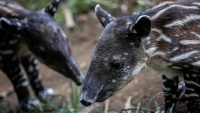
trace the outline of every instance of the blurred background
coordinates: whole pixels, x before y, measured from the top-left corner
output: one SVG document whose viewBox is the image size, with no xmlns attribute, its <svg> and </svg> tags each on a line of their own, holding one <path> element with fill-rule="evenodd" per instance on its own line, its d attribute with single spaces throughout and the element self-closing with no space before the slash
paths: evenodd
<svg viewBox="0 0 200 113">
<path fill-rule="evenodd" d="M 49 111 L 44 111 L 40 113 L 53 113 L 51 112 L 59 113 L 123 113 L 131 113 L 131 111 L 134 113 L 144 113 L 150 110 L 154 111 L 162 104 L 163 100 L 162 93 L 160 96 L 159 94 L 162 90 L 162 85 L 161 74 L 152 70 L 148 68 L 144 70 L 129 84 L 123 89 L 113 96 L 108 100 L 102 103 L 96 103 L 89 107 L 82 106 L 79 102 L 79 92 L 80 88 L 70 82 L 70 80 L 59 74 L 42 64 L 40 64 L 40 70 L 43 76 L 43 82 L 47 88 L 48 87 L 53 88 L 59 96 L 49 100 L 52 106 L 51 106 Z M 84 74 L 86 74 L 87 70 L 90 60 L 90 56 L 94 46 L 96 44 L 97 40 L 103 29 L 100 23 L 97 19 L 94 13 L 94 8 L 96 4 L 99 4 L 110 12 L 113 16 L 117 17 L 126 15 L 130 15 L 134 12 L 142 11 L 156 5 L 166 0 L 63 0 L 58 12 L 55 16 L 55 20 L 62 26 L 66 33 L 71 43 L 72 52 Z M 12 86 L 10 82 L 6 77 L 2 71 L 0 71 L 0 113 L 15 113 L 15 108 L 17 105 L 17 99 Z M 43 8 L 52 1 L 50 0 L 15 0 L 18 2 L 24 7 L 30 10 L 39 10 Z M 180 104 L 177 108 L 181 113 L 185 110 L 183 108 L 184 104 Z M 140 108 L 140 112 L 138 111 Z"/>
</svg>

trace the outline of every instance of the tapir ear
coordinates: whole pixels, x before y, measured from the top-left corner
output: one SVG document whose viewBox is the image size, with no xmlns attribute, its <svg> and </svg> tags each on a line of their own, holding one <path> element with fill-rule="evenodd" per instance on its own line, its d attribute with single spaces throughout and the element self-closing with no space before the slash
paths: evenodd
<svg viewBox="0 0 200 113">
<path fill-rule="evenodd" d="M 21 32 L 24 28 L 23 24 L 19 21 L 20 20 L 14 19 L 10 20 L 3 17 L 1 18 L 0 19 L 0 24 L 1 28 L 2 28 L 8 32 L 12 34 L 17 34 L 21 33 Z"/>
<path fill-rule="evenodd" d="M 146 37 L 150 34 L 151 28 L 151 21 L 150 17 L 146 15 L 143 15 L 141 16 L 134 22 L 130 25 L 130 29 L 131 33 L 137 34 L 137 36 L 141 37 L 144 38 L 142 37 Z"/>
<path fill-rule="evenodd" d="M 110 22 L 115 20 L 115 18 L 110 15 L 112 14 L 110 14 L 98 4 L 97 6 L 96 4 L 95 11 L 96 15 L 99 20 L 103 26 L 103 27 L 107 27 L 105 26 L 110 23 Z"/>
<path fill-rule="evenodd" d="M 44 11 L 53 17 L 56 12 L 57 12 L 59 5 L 61 1 L 62 0 L 53 0 L 44 10 Z"/>
</svg>

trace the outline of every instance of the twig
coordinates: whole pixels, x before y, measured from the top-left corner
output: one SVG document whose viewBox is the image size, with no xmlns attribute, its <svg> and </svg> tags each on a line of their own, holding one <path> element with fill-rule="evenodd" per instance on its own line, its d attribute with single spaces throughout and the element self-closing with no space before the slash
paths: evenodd
<svg viewBox="0 0 200 113">
<path fill-rule="evenodd" d="M 139 113 L 140 105 L 141 107 L 141 102 L 139 102 L 137 106 L 137 110 L 136 113 Z"/>
<path fill-rule="evenodd" d="M 110 101 L 108 98 L 105 102 L 105 106 L 104 113 L 108 113 L 108 112 Z"/>
<path fill-rule="evenodd" d="M 63 6 L 63 9 L 62 7 L 65 17 L 66 26 L 69 28 L 74 28 L 75 27 L 75 23 L 73 18 L 72 13 L 69 8 Z"/>
<path fill-rule="evenodd" d="M 125 104 L 124 109 L 127 109 L 132 107 L 131 103 L 132 97 L 131 95 L 130 98 L 129 96 Z M 126 112 L 129 113 L 131 113 L 131 111 Z"/>
</svg>

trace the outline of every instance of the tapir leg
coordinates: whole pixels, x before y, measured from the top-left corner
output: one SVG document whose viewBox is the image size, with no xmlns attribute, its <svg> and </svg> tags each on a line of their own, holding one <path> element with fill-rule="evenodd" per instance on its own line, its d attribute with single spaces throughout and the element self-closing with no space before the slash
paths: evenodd
<svg viewBox="0 0 200 113">
<path fill-rule="evenodd" d="M 2 63 L 1 61 L 0 66 L 3 72 L 5 72 L 5 73 L 10 80 L 14 87 L 14 89 L 17 95 L 19 103 L 20 103 L 19 106 L 22 111 L 28 111 L 34 108 L 39 104 L 39 101 L 35 99 L 32 98 L 28 90 L 29 83 L 28 82 L 24 76 L 21 70 L 19 65 L 19 61 L 18 60 L 14 60 L 13 61 L 14 57 L 15 56 L 7 56 L 6 58 L 6 59 L 3 59 L 2 58 Z M 8 58 L 13 60 L 7 60 L 6 60 L 7 58 Z"/>
<path fill-rule="evenodd" d="M 188 74 L 187 72 L 184 76 L 185 86 L 185 97 L 187 109 L 188 111 L 186 112 L 191 113 L 199 113 L 200 111 L 200 83 L 199 85 L 200 81 L 200 76 L 196 74 L 190 73 Z"/>
<path fill-rule="evenodd" d="M 27 74 L 31 85 L 37 97 L 39 97 L 39 99 L 45 99 L 47 96 L 52 95 L 53 91 L 54 90 L 48 89 L 46 89 L 42 83 L 42 79 L 41 79 L 42 77 L 39 71 L 38 66 L 38 62 L 33 55 L 29 54 L 24 56 L 23 56 L 21 60 L 23 66 Z"/>
<path fill-rule="evenodd" d="M 178 85 L 178 76 L 175 77 L 170 79 L 168 78 L 164 75 L 162 76 L 163 80 L 163 88 L 165 100 L 165 112 L 167 113 L 171 110 L 173 111 L 176 105 L 178 98 L 178 91 L 177 93 Z"/>
</svg>

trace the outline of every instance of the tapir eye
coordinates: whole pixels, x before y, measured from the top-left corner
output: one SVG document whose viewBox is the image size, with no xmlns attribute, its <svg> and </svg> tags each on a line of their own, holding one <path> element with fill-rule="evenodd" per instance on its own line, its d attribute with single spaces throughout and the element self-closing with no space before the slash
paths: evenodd
<svg viewBox="0 0 200 113">
<path fill-rule="evenodd" d="M 113 69 L 117 70 L 121 68 L 122 66 L 123 68 L 123 63 L 122 63 L 119 61 L 114 61 L 110 63 L 111 67 L 111 71 Z"/>
</svg>

